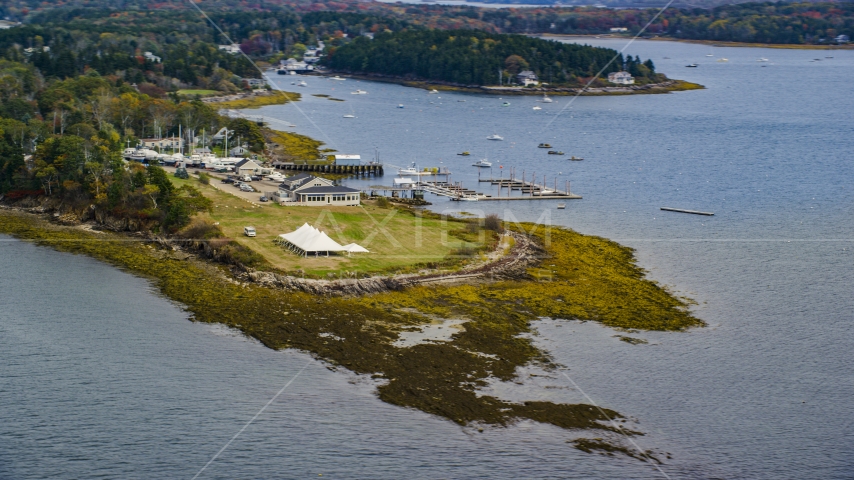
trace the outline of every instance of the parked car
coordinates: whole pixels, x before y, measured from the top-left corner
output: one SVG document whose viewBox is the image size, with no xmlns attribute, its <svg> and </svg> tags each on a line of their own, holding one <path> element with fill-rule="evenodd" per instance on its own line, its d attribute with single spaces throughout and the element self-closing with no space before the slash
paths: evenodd
<svg viewBox="0 0 854 480">
<path fill-rule="evenodd" d="M 253 192 L 254 190 L 254 188 L 248 185 L 244 184 L 242 186 L 241 184 L 240 190 L 246 192 Z"/>
<path fill-rule="evenodd" d="M 261 181 L 262 179 L 262 177 L 261 176 L 253 175 L 252 177 L 251 175 L 251 180 L 254 181 Z"/>
<path fill-rule="evenodd" d="M 227 178 L 221 180 L 221 183 L 227 184 L 231 184 L 235 183 L 233 179 Z"/>
<path fill-rule="evenodd" d="M 261 202 L 267 202 L 268 200 L 269 199 L 265 196 L 261 196 L 259 200 Z"/>
<path fill-rule="evenodd" d="M 256 235 L 256 231 L 254 227 L 250 226 L 246 226 L 245 228 L 244 226 L 244 234 L 249 237 L 255 237 Z"/>
</svg>

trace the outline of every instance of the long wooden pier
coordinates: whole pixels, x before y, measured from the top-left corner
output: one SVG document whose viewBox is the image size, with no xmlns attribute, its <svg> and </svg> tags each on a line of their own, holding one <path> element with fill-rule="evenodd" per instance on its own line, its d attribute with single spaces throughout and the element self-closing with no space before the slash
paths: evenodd
<svg viewBox="0 0 854 480">
<path fill-rule="evenodd" d="M 274 162 L 273 167 L 280 170 L 329 173 L 371 176 L 383 176 L 383 165 L 379 164 L 355 165 L 316 164 L 300 164 L 281 162 Z"/>
</svg>

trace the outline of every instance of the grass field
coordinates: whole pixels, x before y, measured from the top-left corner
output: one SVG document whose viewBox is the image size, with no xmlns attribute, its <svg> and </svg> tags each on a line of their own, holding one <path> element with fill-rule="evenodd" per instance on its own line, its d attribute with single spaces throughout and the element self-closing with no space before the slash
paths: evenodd
<svg viewBox="0 0 854 480">
<path fill-rule="evenodd" d="M 194 95 L 199 95 L 204 96 L 217 94 L 221 93 L 215 90 L 197 89 L 185 89 L 181 90 L 178 90 L 177 95 L 185 95 L 189 96 Z"/>
<path fill-rule="evenodd" d="M 197 187 L 214 203 L 213 211 L 199 216 L 203 220 L 217 222 L 225 235 L 261 254 L 273 267 L 297 275 L 301 269 L 306 276 L 323 277 L 330 273 L 350 272 L 377 273 L 409 272 L 446 262 L 448 266 L 459 265 L 461 260 L 456 254 L 462 249 L 473 250 L 496 241 L 494 233 L 483 230 L 473 233 L 467 231 L 465 223 L 458 220 L 420 217 L 407 210 L 377 207 L 372 201 L 361 207 L 285 207 L 270 203 L 255 205 L 228 192 L 233 186 L 221 184 L 214 178 L 214 185 L 202 185 L 193 177 L 185 181 L 172 177 L 176 185 L 188 183 Z M 370 254 L 338 255 L 305 258 L 294 254 L 274 243 L 279 234 L 288 233 L 300 227 L 305 222 L 325 232 L 331 238 L 342 245 L 355 242 L 368 249 Z M 258 236 L 251 238 L 243 235 L 244 226 L 255 226 Z"/>
<path fill-rule="evenodd" d="M 283 104 L 295 101 L 299 101 L 302 96 L 298 93 L 292 92 L 276 91 L 268 95 L 253 96 L 245 98 L 215 103 L 219 108 L 238 109 L 246 109 L 259 108 L 265 106 Z"/>
</svg>

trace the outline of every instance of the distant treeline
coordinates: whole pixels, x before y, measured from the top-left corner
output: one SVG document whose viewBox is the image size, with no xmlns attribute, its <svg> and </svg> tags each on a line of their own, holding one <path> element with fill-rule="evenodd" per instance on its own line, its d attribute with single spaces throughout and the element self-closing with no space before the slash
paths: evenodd
<svg viewBox="0 0 854 480">
<path fill-rule="evenodd" d="M 519 35 L 506 35 L 467 30 L 405 30 L 379 34 L 372 40 L 362 36 L 336 49 L 331 49 L 324 61 L 325 65 L 335 70 L 357 73 L 378 74 L 471 85 L 498 85 L 501 78 L 505 84 L 521 71 L 532 70 L 541 80 L 554 84 L 575 84 L 582 78 L 593 77 L 604 67 L 603 75 L 622 70 L 624 61 L 622 55 L 611 49 L 561 43 Z M 653 62 L 630 58 L 626 61 L 637 76 L 651 78 L 655 75 Z"/>
</svg>

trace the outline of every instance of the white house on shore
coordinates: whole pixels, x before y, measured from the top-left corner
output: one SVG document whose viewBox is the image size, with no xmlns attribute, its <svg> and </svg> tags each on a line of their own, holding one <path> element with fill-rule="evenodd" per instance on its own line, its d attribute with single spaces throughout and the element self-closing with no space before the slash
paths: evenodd
<svg viewBox="0 0 854 480">
<path fill-rule="evenodd" d="M 612 83 L 623 85 L 630 85 L 635 83 L 634 79 L 631 74 L 625 71 L 621 71 L 619 72 L 613 72 L 608 75 L 608 81 Z"/>
<path fill-rule="evenodd" d="M 540 82 L 537 76 L 533 71 L 527 70 L 521 72 L 516 75 L 517 81 L 521 84 L 525 86 L 536 85 Z"/>
<path fill-rule="evenodd" d="M 273 199 L 283 205 L 306 206 L 360 206 L 360 190 L 352 188 L 334 185 L 332 181 L 314 176 L 306 173 L 301 173 L 285 179 L 280 185 L 277 192 L 275 192 Z"/>
<path fill-rule="evenodd" d="M 218 49 L 225 52 L 233 55 L 238 54 L 241 52 L 240 45 L 238 44 L 232 44 L 230 45 L 218 45 Z"/>
</svg>

